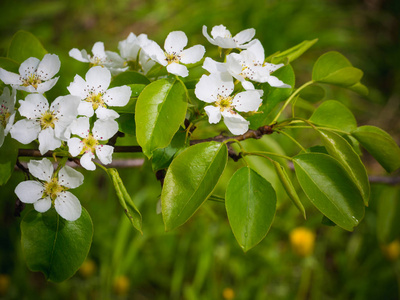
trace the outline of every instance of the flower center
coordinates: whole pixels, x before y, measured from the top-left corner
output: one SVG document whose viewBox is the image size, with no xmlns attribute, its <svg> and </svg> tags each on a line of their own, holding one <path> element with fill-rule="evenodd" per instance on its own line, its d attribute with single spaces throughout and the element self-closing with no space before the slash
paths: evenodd
<svg viewBox="0 0 400 300">
<path fill-rule="evenodd" d="M 26 78 L 23 78 L 22 80 L 23 84 L 21 85 L 26 86 L 33 86 L 36 90 L 38 86 L 38 85 L 42 83 L 41 79 L 39 78 L 37 74 L 33 73 Z"/>
<path fill-rule="evenodd" d="M 95 57 L 89 58 L 91 66 L 91 67 L 96 66 L 101 66 L 103 67 L 105 62 L 104 59 L 100 58 L 101 57 L 93 56 Z"/>
<path fill-rule="evenodd" d="M 59 193 L 63 191 L 65 188 L 59 184 L 57 178 L 52 178 L 51 181 L 48 182 L 44 184 L 45 191 L 44 192 L 44 197 L 49 196 L 52 200 L 56 200 L 55 199 Z"/>
<path fill-rule="evenodd" d="M 11 114 L 8 108 L 2 104 L 0 107 L 0 124 L 5 128 L 7 124 L 9 118 Z"/>
<path fill-rule="evenodd" d="M 50 127 L 54 129 L 55 125 L 55 121 L 59 120 L 56 117 L 53 112 L 47 111 L 45 113 L 44 112 L 40 118 L 40 124 L 42 129 L 45 129 Z"/>
<path fill-rule="evenodd" d="M 92 134 L 89 134 L 88 137 L 82 140 L 83 146 L 82 153 L 86 153 L 89 152 L 94 153 L 96 147 L 99 143 L 93 136 Z"/>
<path fill-rule="evenodd" d="M 165 53 L 167 63 L 169 64 L 174 63 L 179 63 L 180 61 L 180 55 L 179 55 L 175 52 L 171 52 L 173 53 Z"/>
<path fill-rule="evenodd" d="M 92 93 L 85 99 L 85 101 L 90 102 L 91 102 L 94 110 L 96 110 L 99 106 L 106 107 L 106 105 L 102 97 L 102 94 L 100 93 L 96 94 Z"/>
<path fill-rule="evenodd" d="M 219 107 L 221 111 L 228 110 L 230 110 L 232 103 L 232 97 L 230 96 L 226 97 L 219 95 L 218 94 L 217 101 L 215 103 L 217 107 Z"/>
</svg>

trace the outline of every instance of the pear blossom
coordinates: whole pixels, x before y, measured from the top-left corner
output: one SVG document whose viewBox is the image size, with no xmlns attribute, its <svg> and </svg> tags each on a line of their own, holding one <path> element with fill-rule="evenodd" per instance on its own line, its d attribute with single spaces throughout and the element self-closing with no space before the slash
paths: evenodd
<svg viewBox="0 0 400 300">
<path fill-rule="evenodd" d="M 74 80 L 67 88 L 71 95 L 77 96 L 82 100 L 79 105 L 77 114 L 89 117 L 93 116 L 94 112 L 96 112 L 96 116 L 100 119 L 112 118 L 114 119 L 119 117 L 119 114 L 113 110 L 108 108 L 110 106 L 125 106 L 129 101 L 132 92 L 130 88 L 125 85 L 108 89 L 111 81 L 111 73 L 107 69 L 97 66 L 89 69 L 84 80 L 81 76 L 77 75 L 75 76 Z"/>
<path fill-rule="evenodd" d="M 9 132 L 14 122 L 15 116 L 16 89 L 12 89 L 11 94 L 8 87 L 5 87 L 1 96 L 0 97 L 0 147 L 3 145 L 5 137 Z"/>
<path fill-rule="evenodd" d="M 249 47 L 252 43 L 251 40 L 255 34 L 255 29 L 252 28 L 244 30 L 240 32 L 233 37 L 228 29 L 223 25 L 214 26 L 211 31 L 211 38 L 207 31 L 207 27 L 203 24 L 202 32 L 208 41 L 212 44 L 225 49 L 230 49 L 234 48 L 245 49 Z"/>
<path fill-rule="evenodd" d="M 110 70 L 113 75 L 117 74 L 127 70 L 129 68 L 124 66 L 125 61 L 115 52 L 109 51 L 105 51 L 104 42 L 96 42 L 92 48 L 92 55 L 88 54 L 86 50 L 79 50 L 76 48 L 71 49 L 69 52 L 69 56 L 79 61 L 92 64 L 90 66 L 99 66 L 104 67 Z"/>
<path fill-rule="evenodd" d="M 63 218 L 69 221 L 75 221 L 80 217 L 82 209 L 81 205 L 77 197 L 67 190 L 80 186 L 83 182 L 84 178 L 82 174 L 68 166 L 63 167 L 55 174 L 53 165 L 46 157 L 40 161 L 36 160 L 31 160 L 28 164 L 29 172 L 39 180 L 30 180 L 19 183 L 15 189 L 15 192 L 21 202 L 26 203 L 33 204 L 36 211 L 43 213 L 47 211 L 53 206 L 58 214 Z"/>
<path fill-rule="evenodd" d="M 67 141 L 70 154 L 75 157 L 75 156 L 82 155 L 80 162 L 83 167 L 88 170 L 95 170 L 96 166 L 92 161 L 96 155 L 103 164 L 108 164 L 112 162 L 113 146 L 101 144 L 100 141 L 105 141 L 112 137 L 118 130 L 118 123 L 112 119 L 107 119 L 103 120 L 99 119 L 95 121 L 95 122 L 91 131 L 90 128 L 89 118 L 85 117 L 80 117 L 72 123 L 68 130 L 74 136 Z"/>
<path fill-rule="evenodd" d="M 27 144 L 38 138 L 39 142 L 39 150 L 42 155 L 48 151 L 53 150 L 61 146 L 61 140 L 65 141 L 64 133 L 66 129 L 77 116 L 77 110 L 80 100 L 79 98 L 71 95 L 61 96 L 55 99 L 50 106 L 46 98 L 40 94 L 29 94 L 25 99 L 19 101 L 20 105 L 18 111 L 25 119 L 20 120 L 13 125 L 10 132 L 12 137 L 23 144 Z"/>
<path fill-rule="evenodd" d="M 205 107 L 204 109 L 209 118 L 209 123 L 214 124 L 219 123 L 222 116 L 224 119 L 224 123 L 231 132 L 236 135 L 244 134 L 248 129 L 249 122 L 236 112 L 245 112 L 256 111 L 262 103 L 261 97 L 263 94 L 263 90 L 255 90 L 240 92 L 233 96 L 234 86 L 232 77 L 229 73 L 225 72 L 223 73 L 213 73 L 209 75 L 203 75 L 200 79 L 195 88 L 195 94 L 197 98 L 205 102 L 214 104 Z"/>
<path fill-rule="evenodd" d="M 31 93 L 37 93 L 42 94 L 51 89 L 56 83 L 59 77 L 53 78 L 55 74 L 57 74 L 60 68 L 60 61 L 57 55 L 53 54 L 46 54 L 41 61 L 34 57 L 30 57 L 21 64 L 19 68 L 19 74 L 13 73 L 0 68 L 0 80 L 6 84 L 10 84 L 13 88 Z"/>
<path fill-rule="evenodd" d="M 164 52 L 157 43 L 153 41 L 143 47 L 143 50 L 154 60 L 163 66 L 166 66 L 168 72 L 183 77 L 189 76 L 187 67 L 181 64 L 191 64 L 200 61 L 204 55 L 206 49 L 201 45 L 196 45 L 184 50 L 183 50 L 189 41 L 186 35 L 183 31 L 174 31 L 169 33 L 165 41 L 164 46 L 165 51 Z"/>
</svg>

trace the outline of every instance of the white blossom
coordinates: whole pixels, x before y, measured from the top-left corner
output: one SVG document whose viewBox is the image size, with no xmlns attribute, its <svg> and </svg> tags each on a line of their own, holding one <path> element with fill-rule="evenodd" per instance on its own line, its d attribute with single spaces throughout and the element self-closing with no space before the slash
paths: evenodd
<svg viewBox="0 0 400 300">
<path fill-rule="evenodd" d="M 46 54 L 41 61 L 34 57 L 30 57 L 21 64 L 19 68 L 19 74 L 13 73 L 0 68 L 0 79 L 6 84 L 10 84 L 14 88 L 31 93 L 37 93 L 42 94 L 51 89 L 56 83 L 59 77 L 53 78 L 55 74 L 57 74 L 60 68 L 60 61 L 57 55 L 53 54 Z"/>
<path fill-rule="evenodd" d="M 3 145 L 5 137 L 9 132 L 14 122 L 15 116 L 16 89 L 12 89 L 11 94 L 9 88 L 5 87 L 1 96 L 0 97 L 0 147 Z"/>
<path fill-rule="evenodd" d="M 244 30 L 240 32 L 233 37 L 230 32 L 226 27 L 222 25 L 214 26 L 211 31 L 211 38 L 207 31 L 207 27 L 204 25 L 202 29 L 203 34 L 210 43 L 219 47 L 227 49 L 237 48 L 242 49 L 246 49 L 252 44 L 251 40 L 255 34 L 255 29 L 252 28 Z"/>
<path fill-rule="evenodd" d="M 80 162 L 83 167 L 88 170 L 95 170 L 96 166 L 92 161 L 96 155 L 103 164 L 108 164 L 112 162 L 113 146 L 101 144 L 99 141 L 105 141 L 112 137 L 118 130 L 118 123 L 112 119 L 107 119 L 103 120 L 99 119 L 95 121 L 95 122 L 91 131 L 90 128 L 89 118 L 85 117 L 80 117 L 72 123 L 68 130 L 74 137 L 68 139 L 68 145 L 70 154 L 75 157 L 75 156 L 82 155 Z"/>
<path fill-rule="evenodd" d="M 61 141 L 65 140 L 64 133 L 66 129 L 76 117 L 78 112 L 77 109 L 80 101 L 78 97 L 69 95 L 65 96 L 61 96 L 55 99 L 50 106 L 46 98 L 40 94 L 30 94 L 25 99 L 19 101 L 20 105 L 18 110 L 21 115 L 26 118 L 19 121 L 14 124 L 10 132 L 12 137 L 23 144 L 27 144 L 38 138 L 39 142 L 39 150 L 42 155 L 48 151 L 53 150 L 61 146 Z"/>
<path fill-rule="evenodd" d="M 114 119 L 119 117 L 119 114 L 113 110 L 108 108 L 110 106 L 125 106 L 129 101 L 132 92 L 129 86 L 120 86 L 108 89 L 111 81 L 111 73 L 107 69 L 97 66 L 89 69 L 86 75 L 85 80 L 77 74 L 74 79 L 67 89 L 72 95 L 77 96 L 82 100 L 79 105 L 77 114 L 89 117 L 93 116 L 94 112 L 96 112 L 96 116 L 100 119 L 112 118 Z"/>
<path fill-rule="evenodd" d="M 249 122 L 236 112 L 245 112 L 256 111 L 262 103 L 261 97 L 263 94 L 263 90 L 254 90 L 241 92 L 233 96 L 234 86 L 232 76 L 226 72 L 223 73 L 213 73 L 209 75 L 203 75 L 195 88 L 195 94 L 197 98 L 212 105 L 206 106 L 204 109 L 209 118 L 209 123 L 214 124 L 219 123 L 222 116 L 224 119 L 224 123 L 231 132 L 236 135 L 244 134 L 248 129 Z"/>
<path fill-rule="evenodd" d="M 71 49 L 69 52 L 69 56 L 79 61 L 92 64 L 90 66 L 99 66 L 107 68 L 114 75 L 122 72 L 127 70 L 129 67 L 125 67 L 125 63 L 124 59 L 115 52 L 109 51 L 105 51 L 104 42 L 96 42 L 92 48 L 92 55 L 88 54 L 86 50 L 79 50 L 76 48 Z"/>
<path fill-rule="evenodd" d="M 188 39 L 185 33 L 181 31 L 174 31 L 169 33 L 165 41 L 164 46 L 165 51 L 164 52 L 157 43 L 153 41 L 143 47 L 143 50 L 154 60 L 163 66 L 166 66 L 168 72 L 183 77 L 189 76 L 187 67 L 181 64 L 191 64 L 200 61 L 204 55 L 206 49 L 201 45 L 196 45 L 184 50 L 188 42 Z"/>
<path fill-rule="evenodd" d="M 50 209 L 53 205 L 58 214 L 63 218 L 69 221 L 74 221 L 80 217 L 82 208 L 78 198 L 67 190 L 80 186 L 83 182 L 84 178 L 82 174 L 68 166 L 62 167 L 57 174 L 55 174 L 53 164 L 47 159 L 45 158 L 40 161 L 36 160 L 31 160 L 28 164 L 29 172 L 39 180 L 30 180 L 19 183 L 15 189 L 15 192 L 22 203 L 32 203 L 36 211 L 43 213 Z"/>
</svg>

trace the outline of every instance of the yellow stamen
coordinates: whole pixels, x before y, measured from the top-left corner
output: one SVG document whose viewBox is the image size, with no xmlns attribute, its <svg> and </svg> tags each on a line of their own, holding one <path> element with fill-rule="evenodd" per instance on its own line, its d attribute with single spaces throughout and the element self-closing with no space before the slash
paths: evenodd
<svg viewBox="0 0 400 300">
<path fill-rule="evenodd" d="M 26 78 L 22 79 L 23 83 L 22 85 L 25 86 L 33 86 L 36 90 L 38 86 L 38 85 L 42 83 L 41 79 L 39 78 L 37 74 L 33 73 Z"/>
<path fill-rule="evenodd" d="M 96 110 L 99 106 L 106 107 L 106 105 L 102 97 L 102 94 L 100 93 L 96 94 L 92 93 L 85 99 L 85 101 L 90 102 L 91 102 L 94 110 Z"/>
<path fill-rule="evenodd" d="M 57 178 L 52 178 L 51 181 L 48 182 L 44 184 L 45 189 L 43 197 L 51 196 L 49 197 L 53 200 L 55 200 L 57 196 L 60 192 L 61 192 L 65 190 L 65 189 L 63 186 L 59 185 Z"/>
<path fill-rule="evenodd" d="M 57 117 L 55 116 L 53 112 L 48 111 L 43 114 L 42 115 L 40 119 L 40 124 L 42 129 L 45 129 L 50 127 L 54 129 L 55 125 L 55 121 L 57 121 Z"/>
<path fill-rule="evenodd" d="M 96 147 L 99 143 L 93 136 L 92 134 L 89 134 L 88 137 L 82 140 L 83 146 L 82 153 L 90 152 L 94 153 Z"/>
<path fill-rule="evenodd" d="M 221 111 L 228 110 L 232 109 L 231 108 L 232 102 L 232 98 L 231 96 L 225 97 L 218 95 L 217 100 L 215 103 L 217 107 L 219 107 Z"/>
</svg>

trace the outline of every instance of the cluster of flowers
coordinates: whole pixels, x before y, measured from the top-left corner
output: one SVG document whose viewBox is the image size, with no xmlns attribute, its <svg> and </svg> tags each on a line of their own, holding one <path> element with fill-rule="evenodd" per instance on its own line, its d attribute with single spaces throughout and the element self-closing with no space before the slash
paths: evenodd
<svg viewBox="0 0 400 300">
<path fill-rule="evenodd" d="M 185 65 L 195 63 L 201 60 L 206 52 L 204 46 L 196 45 L 184 50 L 188 42 L 187 36 L 181 31 L 174 31 L 167 36 L 163 49 L 144 34 L 137 36 L 132 33 L 118 45 L 120 53 L 106 51 L 102 42 L 94 43 L 91 56 L 84 50 L 73 49 L 69 52 L 70 56 L 82 62 L 90 63 L 91 67 L 86 74 L 85 79 L 77 75 L 67 88 L 70 94 L 56 98 L 50 105 L 44 94 L 55 85 L 59 77 L 54 77 L 60 69 L 60 60 L 56 54 L 46 54 L 42 60 L 32 57 L 21 63 L 18 75 L 0 68 L 0 80 L 11 86 L 11 90 L 6 87 L 0 97 L 0 147 L 3 143 L 5 136 L 10 133 L 11 137 L 23 144 L 28 144 L 35 140 L 39 141 L 39 150 L 42 155 L 50 150 L 67 149 L 72 157 L 80 157 L 80 163 L 86 170 L 95 170 L 96 166 L 92 160 L 96 157 L 104 164 L 109 164 L 112 160 L 113 147 L 104 143 L 119 131 L 116 120 L 120 115 L 111 107 L 124 106 L 128 103 L 132 93 L 130 87 L 124 86 L 109 88 L 112 76 L 132 68 L 145 74 L 157 64 L 165 66 L 168 73 L 183 77 L 188 76 L 189 72 Z M 225 62 L 218 62 L 206 57 L 202 67 L 211 74 L 202 76 L 195 88 L 195 94 L 198 99 L 210 104 L 204 108 L 210 123 L 219 123 L 222 116 L 227 127 L 234 134 L 244 134 L 248 129 L 248 122 L 238 112 L 256 111 L 262 102 L 263 91 L 255 89 L 252 82 L 268 82 L 271 86 L 285 88 L 290 87 L 270 74 L 282 66 L 265 63 L 264 50 L 259 40 L 254 39 L 255 29 L 247 29 L 233 37 L 224 25 L 213 27 L 210 38 L 204 25 L 203 34 L 211 44 L 227 49 L 239 49 L 241 53 L 232 53 L 226 56 Z M 40 212 L 45 212 L 53 205 L 58 213 L 64 218 L 71 221 L 76 220 L 81 215 L 81 206 L 78 199 L 66 190 L 80 185 L 83 181 L 83 175 L 67 166 L 59 166 L 55 172 L 52 164 L 47 158 L 40 161 L 30 161 L 28 165 L 30 173 L 38 180 L 22 182 L 17 186 L 15 192 L 22 202 L 34 204 L 34 208 Z M 28 93 L 24 100 L 19 100 L 19 106 L 16 110 L 16 90 L 22 90 Z M 234 94 L 234 79 L 241 83 L 244 91 Z M 14 124 L 17 110 L 21 118 Z"/>
</svg>

